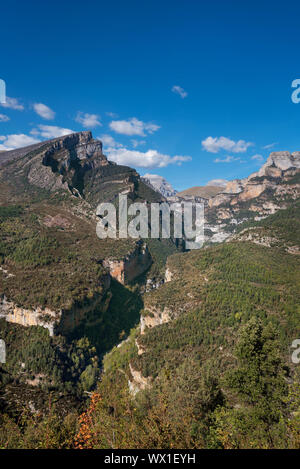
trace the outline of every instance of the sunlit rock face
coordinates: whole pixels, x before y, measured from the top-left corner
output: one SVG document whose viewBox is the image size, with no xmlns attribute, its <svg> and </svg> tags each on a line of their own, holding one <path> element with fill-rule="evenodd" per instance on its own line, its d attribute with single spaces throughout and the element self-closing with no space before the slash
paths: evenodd
<svg viewBox="0 0 300 469">
<path fill-rule="evenodd" d="M 235 179 L 236 180 L 229 181 L 226 186 L 223 192 L 229 194 L 235 194 L 240 193 L 243 189 L 243 184 L 241 180 Z"/>
<path fill-rule="evenodd" d="M 39 307 L 37 307 L 31 310 L 17 305 L 13 302 L 7 300 L 5 296 L 2 298 L 0 298 L 0 317 L 7 321 L 25 326 L 40 326 L 48 329 L 50 336 L 54 336 L 54 329 L 55 325 L 60 319 L 61 315 L 61 311 L 53 311 L 48 308 L 43 309 Z"/>
<path fill-rule="evenodd" d="M 103 261 L 103 266 L 108 269 L 110 275 L 122 284 L 126 284 L 133 280 L 137 277 L 145 272 L 149 268 L 152 263 L 152 259 L 146 244 L 142 242 L 138 242 L 135 249 L 122 259 L 118 259 L 108 258 Z"/>
<path fill-rule="evenodd" d="M 275 178 L 277 173 L 278 177 L 282 176 L 278 170 L 286 171 L 291 168 L 300 168 L 300 152 L 295 152 L 291 154 L 285 150 L 281 152 L 272 152 L 268 158 L 267 161 L 258 172 L 257 174 L 259 177 L 266 176 L 272 176 L 272 169 L 273 171 L 277 170 L 274 174 Z"/>
<path fill-rule="evenodd" d="M 205 241 L 210 242 L 221 242 L 225 240 L 230 240 L 231 236 L 236 230 L 236 226 L 250 219 L 257 221 L 270 215 L 281 209 L 287 208 L 288 201 L 295 200 L 300 196 L 300 186 L 297 179 L 297 175 L 300 169 L 300 151 L 290 153 L 286 151 L 280 152 L 272 152 L 269 156 L 266 162 L 259 170 L 248 177 L 240 180 L 236 179 L 228 182 L 222 192 L 209 199 L 205 214 L 206 219 L 205 228 Z"/>
<path fill-rule="evenodd" d="M 170 197 L 175 196 L 177 192 L 168 181 L 161 176 L 153 174 L 145 174 L 143 178 L 142 179 L 145 183 L 149 185 L 162 195 L 167 198 Z"/>
</svg>

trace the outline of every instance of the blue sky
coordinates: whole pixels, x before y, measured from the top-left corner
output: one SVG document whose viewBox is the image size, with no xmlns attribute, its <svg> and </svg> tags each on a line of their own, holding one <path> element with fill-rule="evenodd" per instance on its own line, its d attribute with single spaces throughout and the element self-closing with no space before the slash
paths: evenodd
<svg viewBox="0 0 300 469">
<path fill-rule="evenodd" d="M 29 1 L 11 1 L 1 5 L 0 34 L 0 77 L 6 81 L 8 101 L 5 107 L 0 106 L 0 151 L 67 132 L 91 129 L 95 137 L 103 137 L 105 153 L 115 161 L 133 166 L 142 174 L 148 172 L 163 175 L 179 190 L 220 178 L 230 179 L 244 177 L 257 170 L 271 151 L 287 150 L 292 151 L 300 150 L 300 105 L 292 102 L 292 81 L 300 77 L 299 2 L 241 1 L 160 0 L 142 1 Z"/>
</svg>

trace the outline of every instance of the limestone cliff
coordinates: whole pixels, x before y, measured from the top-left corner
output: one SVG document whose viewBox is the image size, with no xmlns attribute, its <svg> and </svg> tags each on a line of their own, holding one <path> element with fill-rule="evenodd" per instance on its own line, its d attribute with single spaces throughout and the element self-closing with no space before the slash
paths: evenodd
<svg viewBox="0 0 300 469">
<path fill-rule="evenodd" d="M 104 259 L 103 264 L 109 271 L 111 276 L 123 284 L 127 284 L 137 277 L 145 272 L 149 268 L 152 263 L 152 259 L 148 249 L 147 244 L 142 241 L 138 241 L 135 249 L 122 259 L 116 259 L 110 258 Z"/>
<path fill-rule="evenodd" d="M 14 302 L 10 301 L 4 296 L 3 298 L 0 298 L 0 318 L 6 319 L 6 321 L 22 325 L 26 327 L 29 326 L 40 326 L 45 328 L 49 330 L 50 337 L 54 335 L 54 329 L 56 324 L 60 321 L 62 313 L 61 311 L 53 311 L 48 308 L 43 309 L 38 307 L 32 310 L 17 306 Z"/>
<path fill-rule="evenodd" d="M 130 393 L 134 396 L 135 395 L 141 390 L 143 390 L 151 386 L 151 378 L 142 376 L 141 372 L 134 369 L 131 364 L 129 364 L 131 379 L 128 380 L 129 389 Z"/>
<path fill-rule="evenodd" d="M 110 276 L 106 275 L 101 278 L 103 290 L 103 294 L 95 294 L 93 298 L 88 298 L 82 303 L 75 303 L 67 309 L 59 309 L 55 311 L 48 308 L 44 308 L 37 306 L 31 309 L 17 305 L 14 301 L 7 299 L 5 295 L 0 296 L 0 317 L 9 322 L 19 324 L 26 327 L 31 326 L 40 326 L 48 329 L 50 336 L 58 334 L 68 335 L 82 323 L 88 321 L 90 316 L 97 310 L 99 315 L 107 311 L 111 297 L 109 289 L 110 285 Z"/>
<path fill-rule="evenodd" d="M 247 178 L 237 180 L 229 181 L 223 191 L 210 199 L 205 214 L 205 240 L 209 242 L 220 242 L 228 240 L 238 225 L 250 219 L 259 220 L 279 210 L 287 207 L 291 200 L 296 200 L 300 195 L 300 186 L 295 178 L 300 172 L 300 152 L 291 153 L 285 151 L 271 153 L 266 162 L 258 172 L 252 174 Z"/>
<path fill-rule="evenodd" d="M 145 311 L 145 314 L 141 315 L 141 316 L 140 322 L 141 334 L 144 334 L 147 328 L 152 328 L 170 321 L 172 317 L 171 312 L 169 309 L 165 308 L 162 310 L 156 307 L 149 307 L 149 305 Z"/>
</svg>

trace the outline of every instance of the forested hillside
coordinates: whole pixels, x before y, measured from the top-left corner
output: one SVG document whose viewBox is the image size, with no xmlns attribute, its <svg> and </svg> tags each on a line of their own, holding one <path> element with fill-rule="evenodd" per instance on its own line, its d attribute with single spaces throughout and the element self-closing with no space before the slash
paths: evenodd
<svg viewBox="0 0 300 469">
<path fill-rule="evenodd" d="M 145 315 L 159 315 L 167 308 L 173 312 L 173 319 L 167 323 L 146 329 L 143 335 L 134 331 L 130 341 L 106 356 L 104 361 L 106 372 L 98 390 L 99 402 L 89 418 L 95 431 L 85 440 L 82 434 L 83 446 L 108 447 L 111 433 L 117 418 L 117 445 L 124 447 L 131 445 L 138 447 L 254 448 L 299 447 L 300 416 L 299 369 L 291 362 L 292 340 L 300 336 L 300 270 L 298 255 L 288 253 L 284 245 L 291 242 L 294 247 L 300 245 L 297 227 L 299 219 L 299 204 L 279 212 L 260 223 L 259 229 L 267 229 L 280 238 L 280 243 L 272 248 L 248 242 L 236 241 L 202 250 L 171 256 L 168 260 L 168 268 L 172 273 L 172 280 L 145 297 Z M 127 391 L 127 379 L 133 380 L 142 376 L 148 380 L 136 383 L 145 388 L 138 393 L 134 402 Z M 108 413 L 111 405 L 115 410 L 113 417 Z M 132 376 L 132 370 L 142 374 Z M 111 397 L 112 384 L 115 395 Z M 131 411 L 126 414 L 127 405 Z"/>
<path fill-rule="evenodd" d="M 160 195 L 145 184 L 134 170 L 110 163 L 102 153 L 101 142 L 93 140 L 90 133 L 83 132 L 51 141 L 45 145 L 6 162 L 1 168 L 0 223 L 0 331 L 7 348 L 7 362 L 0 367 L 0 448 L 300 448 L 300 406 L 299 371 L 292 359 L 292 342 L 300 337 L 300 254 L 298 181 L 296 169 L 289 170 L 280 179 L 266 176 L 273 189 L 263 188 L 263 197 L 252 196 L 251 217 L 240 216 L 244 209 L 243 193 L 229 195 L 234 203 L 226 208 L 222 202 L 214 216 L 216 226 L 223 227 L 223 217 L 232 212 L 239 214 L 233 224 L 226 217 L 228 230 L 225 243 L 207 244 L 201 249 L 182 253 L 184 245 L 171 239 L 98 239 L 95 230 L 97 220 L 94 211 L 98 199 L 116 203 L 120 192 L 128 192 L 130 201 L 141 201 L 147 205 L 161 200 Z M 254 216 L 256 208 L 277 213 Z M 275 190 L 279 195 L 275 206 L 273 199 Z"/>
<path fill-rule="evenodd" d="M 285 211 L 281 211 L 262 222 L 254 229 L 269 229 L 282 240 L 277 246 L 267 247 L 252 242 L 234 241 L 205 249 L 171 256 L 168 260 L 168 268 L 172 274 L 172 279 L 159 288 L 145 295 L 143 317 L 160 314 L 167 308 L 173 312 L 173 318 L 167 323 L 146 328 L 141 335 L 139 328 L 133 329 L 128 340 L 104 357 L 104 373 L 87 411 L 78 418 L 71 414 L 64 418 L 64 423 L 58 433 L 57 422 L 61 419 L 54 403 L 50 415 L 45 420 L 31 417 L 18 430 L 22 436 L 19 445 L 34 446 L 37 438 L 42 447 L 45 443 L 42 429 L 46 425 L 54 435 L 50 446 L 57 447 L 62 445 L 89 448 L 183 448 L 295 448 L 300 446 L 300 412 L 299 369 L 291 361 L 291 342 L 300 335 L 300 272 L 298 255 L 287 251 L 284 243 L 298 244 L 297 222 L 299 209 L 298 204 Z M 6 416 L 2 426 L 2 445 L 12 445 L 15 438 L 12 419 Z M 37 430 L 32 437 L 32 425 L 37 425 Z M 128 380 L 135 386 L 128 387 Z"/>
</svg>

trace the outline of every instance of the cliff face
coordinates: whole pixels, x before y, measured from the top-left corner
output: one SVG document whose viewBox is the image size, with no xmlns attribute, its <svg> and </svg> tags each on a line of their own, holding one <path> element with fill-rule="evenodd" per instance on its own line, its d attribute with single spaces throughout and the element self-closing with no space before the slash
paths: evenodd
<svg viewBox="0 0 300 469">
<path fill-rule="evenodd" d="M 48 308 L 43 309 L 39 307 L 32 310 L 17 306 L 14 302 L 10 301 L 9 302 L 5 296 L 2 298 L 0 298 L 0 318 L 2 318 L 9 322 L 19 324 L 26 327 L 29 326 L 40 326 L 48 329 L 50 336 L 54 336 L 54 330 L 55 326 L 59 321 L 61 317 L 62 311 L 56 311 L 58 312 L 53 311 Z"/>
<path fill-rule="evenodd" d="M 31 185 L 52 191 L 65 190 L 69 191 L 75 195 L 82 195 L 84 174 L 90 170 L 95 170 L 100 167 L 110 165 L 102 151 L 102 143 L 92 138 L 91 132 L 79 132 L 39 144 L 33 147 L 29 147 L 26 153 L 26 148 L 6 153 L 12 153 L 12 155 L 6 155 L 6 160 L 11 162 L 4 171 L 9 174 L 11 173 L 10 169 L 18 169 L 20 175 L 24 176 Z"/>
<path fill-rule="evenodd" d="M 144 273 L 153 262 L 147 246 L 143 241 L 129 239 L 123 240 L 100 240 L 96 234 L 96 206 L 102 202 L 116 202 L 120 193 L 127 194 L 131 201 L 150 202 L 160 202 L 161 196 L 145 184 L 134 169 L 109 162 L 103 153 L 101 141 L 93 139 L 91 132 L 80 132 L 1 154 L 0 179 L 0 299 L 0 315 L 8 321 L 26 326 L 37 325 L 47 328 L 51 334 L 67 334 L 84 324 L 100 320 L 103 313 L 109 315 L 111 295 L 110 284 L 111 276 L 124 285 Z"/>
<path fill-rule="evenodd" d="M 221 242 L 229 238 L 239 224 L 252 219 L 257 221 L 281 209 L 287 208 L 291 202 L 299 197 L 300 193 L 299 175 L 300 173 L 300 152 L 295 152 L 291 154 L 288 152 L 272 152 L 267 161 L 258 172 L 252 174 L 246 179 L 229 181 L 223 192 L 209 199 L 206 211 L 206 241 L 211 242 Z"/>
<path fill-rule="evenodd" d="M 64 191 L 81 198 L 88 202 L 93 209 L 101 202 L 114 202 L 119 193 L 128 193 L 132 200 L 136 198 L 143 198 L 143 196 L 150 201 L 160 199 L 159 194 L 144 184 L 139 175 L 135 170 L 125 166 L 120 166 L 108 161 L 103 153 L 101 141 L 93 139 L 91 132 L 85 131 L 46 141 L 30 147 L 2 153 L 0 161 L 0 180 L 2 175 L 4 181 L 9 181 L 20 188 L 14 192 L 18 194 L 29 186 L 44 189 L 51 192 Z"/>
<path fill-rule="evenodd" d="M 97 311 L 99 315 L 108 311 L 111 295 L 109 290 L 110 284 L 110 276 L 107 275 L 101 279 L 103 290 L 103 294 L 95 294 L 94 298 L 90 298 L 79 304 L 74 304 L 68 309 L 58 309 L 55 311 L 49 308 L 43 308 L 39 306 L 31 309 L 20 306 L 13 301 L 8 300 L 5 295 L 0 300 L 0 317 L 9 322 L 19 324 L 25 327 L 32 326 L 39 326 L 48 329 L 50 336 L 58 334 L 68 335 L 82 323 L 88 321 L 89 316 Z"/>
<path fill-rule="evenodd" d="M 152 328 L 168 322 L 171 320 L 171 312 L 168 308 L 164 308 L 163 311 L 156 307 L 149 307 L 148 305 L 145 315 L 142 315 L 140 320 L 141 332 L 142 336 L 145 333 L 148 328 L 150 329 Z"/>
<path fill-rule="evenodd" d="M 152 379 L 148 377 L 147 378 L 142 375 L 140 371 L 134 369 L 132 365 L 130 364 L 129 364 L 131 379 L 128 380 L 129 389 L 130 393 L 134 396 L 141 390 L 144 390 L 150 387 Z"/>
<path fill-rule="evenodd" d="M 152 263 L 152 259 L 147 246 L 143 241 L 137 243 L 136 248 L 123 259 L 112 259 L 108 258 L 103 260 L 103 266 L 109 270 L 111 276 L 117 280 L 122 284 L 126 284 L 130 282 L 137 277 L 145 272 L 149 268 Z"/>
<path fill-rule="evenodd" d="M 143 176 L 142 180 L 156 191 L 160 193 L 163 197 L 167 198 L 170 197 L 175 196 L 177 192 L 171 185 L 168 181 L 161 176 L 147 173 Z"/>
</svg>

